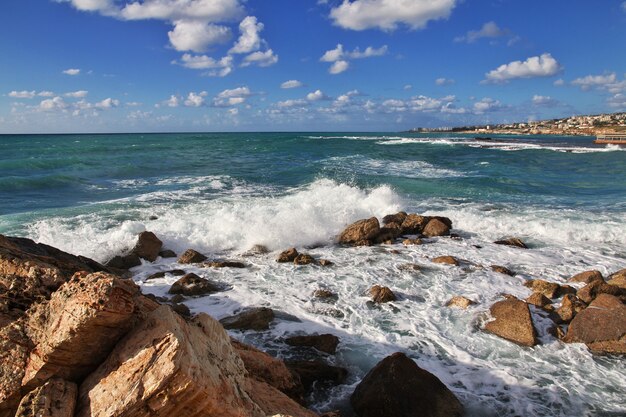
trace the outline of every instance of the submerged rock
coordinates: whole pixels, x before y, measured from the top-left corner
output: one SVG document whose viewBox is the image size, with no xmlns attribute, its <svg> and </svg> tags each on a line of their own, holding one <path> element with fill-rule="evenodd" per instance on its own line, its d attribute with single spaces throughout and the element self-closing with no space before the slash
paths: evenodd
<svg viewBox="0 0 626 417">
<path fill-rule="evenodd" d="M 293 262 L 299 254 L 296 248 L 290 248 L 280 253 L 277 259 L 277 262 L 282 263 Z"/>
<path fill-rule="evenodd" d="M 160 257 L 165 258 L 173 258 L 177 257 L 177 255 L 174 251 L 167 249 L 163 250 L 161 250 L 158 254 Z"/>
<path fill-rule="evenodd" d="M 408 238 L 402 241 L 402 242 L 404 246 L 420 245 L 424 243 L 423 242 L 422 239 L 419 238 L 409 239 Z"/>
<path fill-rule="evenodd" d="M 495 272 L 511 276 L 514 276 L 515 274 L 514 272 L 507 268 L 503 266 L 497 265 L 491 265 L 490 268 Z"/>
<path fill-rule="evenodd" d="M 332 299 L 337 299 L 338 295 L 335 293 L 329 290 L 325 289 L 318 289 L 314 291 L 313 296 L 316 298 L 325 300 Z"/>
<path fill-rule="evenodd" d="M 338 242 L 344 244 L 360 244 L 366 242 L 373 242 L 380 233 L 380 226 L 377 217 L 370 217 L 372 218 L 360 220 L 352 224 L 345 228 L 338 238 Z"/>
<path fill-rule="evenodd" d="M 214 268 L 245 268 L 248 266 L 244 263 L 239 261 L 212 261 L 210 262 L 205 262 L 204 261 L 203 266 Z"/>
<path fill-rule="evenodd" d="M 285 339 L 285 343 L 291 346 L 297 346 L 312 347 L 322 352 L 331 354 L 335 354 L 339 339 L 337 336 L 330 334 L 323 334 L 319 335 L 311 335 L 293 336 Z"/>
<path fill-rule="evenodd" d="M 208 258 L 206 256 L 192 249 L 188 249 L 178 258 L 177 262 L 181 264 L 188 264 L 199 263 L 204 261 Z"/>
<path fill-rule="evenodd" d="M 188 273 L 175 282 L 170 288 L 168 292 L 170 294 L 180 294 L 186 296 L 198 296 L 220 291 L 220 287 L 214 283 L 193 273 Z"/>
<path fill-rule="evenodd" d="M 293 261 L 295 265 L 302 265 L 317 264 L 317 262 L 312 256 L 308 254 L 305 254 L 299 253 Z"/>
<path fill-rule="evenodd" d="M 251 330 L 257 330 L 257 331 L 269 329 L 269 325 L 274 320 L 275 315 L 272 309 L 264 307 L 259 307 L 257 308 L 252 308 L 235 315 L 221 319 L 220 322 L 226 329 Z"/>
<path fill-rule="evenodd" d="M 528 247 L 522 240 L 518 238 L 513 237 L 511 238 L 500 240 L 498 240 L 494 242 L 495 244 L 509 246 L 527 249 Z"/>
<path fill-rule="evenodd" d="M 432 260 L 433 263 L 445 264 L 457 266 L 460 264 L 457 258 L 456 258 L 452 256 L 442 256 L 434 258 Z"/>
<path fill-rule="evenodd" d="M 402 353 L 398 352 L 387 357 L 377 364 L 363 379 L 358 385 L 350 398 L 350 403 L 359 417 L 460 417 L 463 413 L 463 407 L 455 396 L 436 376 L 421 368 L 412 360 Z"/>
<path fill-rule="evenodd" d="M 498 336 L 523 346 L 535 346 L 537 343 L 537 333 L 532 321 L 528 305 L 524 302 L 513 297 L 502 301 L 497 302 L 491 306 L 490 311 L 495 320 L 488 322 L 485 326 L 485 330 Z"/>
<path fill-rule="evenodd" d="M 376 285 L 369 289 L 369 293 L 372 297 L 372 301 L 379 304 L 397 300 L 396 295 L 387 287 Z"/>
<path fill-rule="evenodd" d="M 462 296 L 455 296 L 449 300 L 446 304 L 447 307 L 456 307 L 464 309 L 467 309 L 469 306 L 477 304 L 476 302 L 466 297 Z"/>
</svg>

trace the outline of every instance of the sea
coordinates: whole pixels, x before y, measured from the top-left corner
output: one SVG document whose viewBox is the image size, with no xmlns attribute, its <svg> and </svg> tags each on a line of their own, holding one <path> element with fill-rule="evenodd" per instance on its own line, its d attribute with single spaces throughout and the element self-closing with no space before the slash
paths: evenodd
<svg viewBox="0 0 626 417">
<path fill-rule="evenodd" d="M 540 342 L 535 348 L 522 347 L 481 330 L 491 305 L 508 293 L 523 299 L 532 293 L 522 284 L 532 278 L 564 283 L 576 273 L 594 269 L 606 276 L 626 266 L 626 147 L 593 144 L 590 137 L 383 133 L 302 133 L 217 133 L 0 135 L 0 234 L 27 237 L 102 262 L 133 247 L 138 233 L 152 230 L 176 254 L 192 247 L 212 259 L 243 260 L 247 269 L 210 269 L 184 265 L 184 269 L 223 284 L 225 291 L 184 301 L 193 313 L 205 312 L 220 319 L 250 307 L 266 306 L 276 310 L 277 318 L 267 332 L 231 332 L 232 336 L 286 359 L 311 354 L 295 351 L 284 343 L 284 337 L 297 334 L 332 333 L 341 339 L 336 355 L 324 355 L 323 361 L 349 369 L 346 384 L 318 389 L 308 399 L 317 411 L 340 409 L 350 416 L 349 396 L 361 379 L 380 359 L 401 350 L 448 386 L 465 406 L 467 416 L 626 416 L 626 362 L 620 357 L 592 355 L 584 344 L 564 344 L 551 334 L 547 312 L 530 307 Z M 401 243 L 355 248 L 337 246 L 334 240 L 346 225 L 360 219 L 402 212 L 450 217 L 456 237 L 427 238 L 423 245 L 405 246 Z M 175 258 L 160 258 L 130 270 L 144 292 L 164 297 L 177 276 L 146 280 L 152 273 L 180 268 Z M 291 247 L 335 263 L 329 267 L 280 264 L 274 260 L 281 251 Z M 381 305 L 371 304 L 367 289 L 376 284 L 390 287 L 399 300 Z M 525 250 L 491 243 L 505 237 L 519 237 L 531 247 Z M 465 310 L 444 306 L 456 294 L 478 302 Z M 460 266 L 434 264 L 431 258 L 449 254 L 462 260 Z M 311 295 L 319 288 L 335 292 L 338 298 L 324 302 Z M 503 265 L 517 273 L 514 277 L 491 271 L 490 265 Z M 249 254 L 253 245 L 266 245 L 269 254 Z M 415 263 L 420 270 L 405 267 Z"/>
</svg>

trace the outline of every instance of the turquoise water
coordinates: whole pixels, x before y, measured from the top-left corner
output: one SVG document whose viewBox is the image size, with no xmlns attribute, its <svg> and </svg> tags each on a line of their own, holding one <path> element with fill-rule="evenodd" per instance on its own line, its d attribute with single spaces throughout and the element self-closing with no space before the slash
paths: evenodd
<svg viewBox="0 0 626 417">
<path fill-rule="evenodd" d="M 626 367 L 618 358 L 594 358 L 583 345 L 564 345 L 548 333 L 549 322 L 544 312 L 532 310 L 543 344 L 529 350 L 478 331 L 489 306 L 507 292 L 524 299 L 530 294 L 523 281 L 536 277 L 564 283 L 572 274 L 596 268 L 606 275 L 626 266 L 626 151 L 616 146 L 596 146 L 589 137 L 494 136 L 478 139 L 471 135 L 382 133 L 195 133 L 191 134 L 49 135 L 0 136 L 0 233 L 28 237 L 102 262 L 132 246 L 137 233 L 152 229 L 169 248 L 179 252 L 192 247 L 214 257 L 242 259 L 253 266 L 237 272 L 194 268 L 195 273 L 226 283 L 230 291 L 186 302 L 193 312 L 203 311 L 220 318 L 248 305 L 266 305 L 299 317 L 301 322 L 278 321 L 267 334 L 234 334 L 277 354 L 287 354 L 279 341 L 284 334 L 303 331 L 336 333 L 343 340 L 335 362 L 350 369 L 349 383 L 328 393 L 328 399 L 313 398 L 316 408 L 346 407 L 346 398 L 364 373 L 386 354 L 402 349 L 452 388 L 472 416 L 528 416 L 615 415 L 626 413 L 623 402 Z M 436 239 L 426 245 L 346 249 L 333 246 L 333 238 L 347 223 L 374 215 L 380 217 L 399 210 L 449 216 L 462 240 Z M 275 264 L 277 251 L 293 246 L 334 261 L 335 267 L 323 270 Z M 162 259 L 133 269 L 134 278 L 146 292 L 164 295 L 175 277 L 143 282 L 148 274 L 176 267 L 174 260 Z M 367 287 L 379 283 L 401 294 L 400 301 L 375 309 L 367 306 Z M 334 306 L 319 305 L 308 296 L 320 286 L 338 292 L 340 301 Z M 448 299 L 461 293 L 480 303 L 466 312 L 443 307 Z M 527 252 L 491 244 L 494 239 L 519 236 L 532 246 Z M 433 265 L 428 259 L 449 253 L 465 261 L 459 269 Z M 254 244 L 265 244 L 274 253 L 250 258 L 241 255 Z M 518 272 L 515 277 L 501 276 L 483 265 L 502 264 Z M 410 261 L 423 267 L 417 277 L 399 267 Z"/>
</svg>

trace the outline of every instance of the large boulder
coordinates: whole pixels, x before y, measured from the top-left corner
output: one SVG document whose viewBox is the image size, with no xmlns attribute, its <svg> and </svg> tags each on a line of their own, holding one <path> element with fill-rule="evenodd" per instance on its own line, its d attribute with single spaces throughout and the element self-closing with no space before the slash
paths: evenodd
<svg viewBox="0 0 626 417">
<path fill-rule="evenodd" d="M 347 377 L 348 373 L 345 368 L 330 365 L 320 360 L 295 360 L 293 361 L 286 361 L 287 367 L 293 372 L 298 375 L 305 389 L 311 389 L 314 383 L 316 382 L 329 385 L 338 385 L 343 383 Z"/>
<path fill-rule="evenodd" d="M 205 314 L 199 314 L 192 323 L 187 323 L 168 307 L 162 306 L 155 310 L 138 326 L 120 342 L 102 365 L 84 380 L 80 386 L 76 417 L 162 417 L 178 415 L 182 416 L 261 417 L 266 415 L 246 394 L 247 384 L 244 365 L 231 344 L 228 335 L 218 322 Z"/>
<path fill-rule="evenodd" d="M 290 248 L 280 253 L 276 261 L 280 263 L 283 263 L 294 262 L 296 258 L 297 258 L 299 254 L 296 248 Z"/>
<path fill-rule="evenodd" d="M 424 228 L 431 219 L 431 217 L 423 216 L 415 214 L 408 214 L 405 218 L 401 225 L 403 234 L 421 234 Z"/>
<path fill-rule="evenodd" d="M 206 256 L 193 249 L 188 249 L 178 258 L 177 262 L 181 264 L 188 264 L 199 263 L 204 261 L 208 258 Z"/>
<path fill-rule="evenodd" d="M 285 339 L 285 343 L 291 346 L 299 346 L 312 347 L 322 352 L 331 354 L 335 354 L 339 339 L 337 336 L 330 334 L 323 334 L 319 335 L 309 335 L 293 336 Z"/>
<path fill-rule="evenodd" d="M 573 319 L 570 324 L 566 335 L 563 340 L 568 343 L 573 343 L 577 342 L 584 343 L 594 352 L 603 353 L 626 354 L 626 307 L 619 298 L 608 294 L 599 294 L 588 308 L 578 313 Z"/>
<path fill-rule="evenodd" d="M 398 300 L 393 291 L 387 287 L 383 286 L 375 285 L 369 289 L 369 293 L 372 297 L 372 301 L 379 304 Z"/>
<path fill-rule="evenodd" d="M 373 242 L 380 233 L 380 225 L 378 219 L 375 217 L 370 217 L 372 218 L 360 220 L 348 226 L 338 237 L 338 242 L 344 244 L 359 244 L 367 242 Z"/>
<path fill-rule="evenodd" d="M 455 396 L 436 376 L 421 368 L 412 360 L 402 353 L 397 352 L 379 362 L 363 379 L 356 388 L 350 399 L 353 408 L 359 417 L 460 417 L 463 413 L 463 407 Z"/>
<path fill-rule="evenodd" d="M 137 242 L 135 246 L 131 252 L 139 257 L 147 260 L 153 263 L 157 258 L 161 249 L 163 244 L 161 240 L 153 233 L 148 231 L 145 231 L 139 234 Z"/>
<path fill-rule="evenodd" d="M 77 393 L 77 387 L 75 383 L 69 382 L 59 378 L 55 378 L 48 381 L 43 385 L 33 390 L 22 399 L 16 412 L 15 417 L 74 417 L 75 406 Z"/>
<path fill-rule="evenodd" d="M 525 282 L 524 285 L 529 288 L 536 293 L 540 293 L 547 297 L 547 298 L 552 299 L 558 296 L 560 292 L 560 285 L 556 283 L 550 282 L 543 280 L 540 279 L 536 280 L 530 280 Z"/>
<path fill-rule="evenodd" d="M 107 267 L 113 268 L 121 270 L 127 270 L 134 267 L 141 265 L 141 261 L 139 256 L 134 253 L 130 253 L 123 255 L 117 255 L 107 261 L 106 264 Z"/>
<path fill-rule="evenodd" d="M 528 305 L 524 302 L 513 297 L 511 298 L 497 302 L 491 306 L 490 313 L 495 320 L 488 322 L 485 326 L 485 330 L 498 336 L 523 346 L 533 346 L 537 344 L 537 333 L 532 320 Z"/>
<path fill-rule="evenodd" d="M 617 286 L 621 288 L 626 289 L 626 269 L 622 269 L 612 274 L 607 278 L 607 282 L 608 284 Z"/>
<path fill-rule="evenodd" d="M 603 277 L 600 271 L 594 270 L 586 271 L 577 274 L 571 277 L 568 281 L 571 282 L 582 282 L 588 284 L 594 281 L 598 280 L 603 281 Z"/>
<path fill-rule="evenodd" d="M 186 296 L 199 296 L 219 291 L 220 287 L 214 283 L 193 273 L 188 273 L 180 278 L 172 285 L 168 291 L 171 294 L 178 294 Z"/>
<path fill-rule="evenodd" d="M 272 309 L 264 307 L 258 307 L 245 310 L 235 315 L 221 319 L 220 322 L 226 329 L 249 330 L 257 330 L 257 331 L 270 329 L 269 328 L 270 323 L 274 320 L 275 316 Z"/>
<path fill-rule="evenodd" d="M 569 323 L 578 313 L 586 308 L 586 305 L 575 296 L 571 294 L 566 294 L 563 298 L 562 302 L 560 307 L 553 312 L 556 316 L 556 321 L 560 323 Z"/>
<path fill-rule="evenodd" d="M 626 289 L 618 286 L 609 284 L 603 281 L 593 281 L 584 287 L 580 289 L 576 292 L 576 296 L 581 300 L 586 303 L 590 303 L 600 294 L 609 294 L 618 297 L 623 301 L 626 301 Z"/>
<path fill-rule="evenodd" d="M 398 225 L 402 225 L 407 216 L 407 212 L 397 212 L 399 213 L 387 215 L 383 217 L 382 222 L 385 226 L 389 224 L 394 223 Z"/>
<path fill-rule="evenodd" d="M 438 218 L 432 218 L 426 225 L 423 229 L 421 233 L 425 236 L 429 237 L 442 236 L 446 236 L 450 234 L 450 226 L 440 219 Z"/>
</svg>

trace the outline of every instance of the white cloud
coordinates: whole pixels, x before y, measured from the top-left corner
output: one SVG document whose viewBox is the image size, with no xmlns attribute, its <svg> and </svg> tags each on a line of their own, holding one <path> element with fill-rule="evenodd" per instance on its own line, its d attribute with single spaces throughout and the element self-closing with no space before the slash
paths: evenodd
<svg viewBox="0 0 626 417">
<path fill-rule="evenodd" d="M 287 89 L 298 88 L 303 86 L 303 83 L 297 80 L 289 80 L 282 83 L 281 86 L 282 89 Z"/>
<path fill-rule="evenodd" d="M 248 87 L 239 87 L 237 88 L 224 90 L 215 97 L 213 101 L 214 106 L 219 107 L 228 107 L 233 106 L 244 103 L 248 97 L 252 95 L 252 93 Z"/>
<path fill-rule="evenodd" d="M 259 49 L 261 44 L 261 39 L 259 33 L 263 30 L 264 26 L 262 23 L 258 22 L 256 17 L 252 16 L 248 16 L 242 20 L 239 26 L 240 33 L 241 33 L 239 38 L 235 45 L 230 49 L 229 53 L 234 54 L 250 53 Z"/>
<path fill-rule="evenodd" d="M 456 97 L 451 95 L 440 98 L 434 98 L 422 95 L 419 95 L 407 100 L 393 99 L 387 99 L 381 103 L 381 111 L 385 113 L 402 113 L 406 112 L 419 113 L 464 113 L 467 111 L 462 108 L 457 108 L 454 104 Z M 368 100 L 369 105 L 368 112 L 373 112 L 374 103 Z"/>
<path fill-rule="evenodd" d="M 406 90 L 411 90 L 413 86 L 410 84 L 408 84 L 404 86 L 403 89 Z"/>
<path fill-rule="evenodd" d="M 328 100 L 330 98 L 326 95 L 319 89 L 315 91 L 310 93 L 306 95 L 307 100 L 312 101 Z"/>
<path fill-rule="evenodd" d="M 130 107 L 137 107 L 142 105 L 142 103 L 140 102 L 127 102 L 126 101 L 125 106 Z"/>
<path fill-rule="evenodd" d="M 243 67 L 249 66 L 253 64 L 262 67 L 267 67 L 272 65 L 278 62 L 278 56 L 274 54 L 273 49 L 269 49 L 265 52 L 257 51 L 252 53 L 246 56 L 243 61 L 241 65 Z"/>
<path fill-rule="evenodd" d="M 171 95 L 169 99 L 161 103 L 164 105 L 168 107 L 174 108 L 179 106 L 180 104 L 181 99 L 177 96 L 175 95 Z M 159 107 L 159 105 L 156 106 Z"/>
<path fill-rule="evenodd" d="M 295 100 L 289 100 L 281 101 L 277 103 L 277 106 L 281 108 L 286 108 L 302 106 L 306 106 L 310 103 L 306 100 L 302 99 L 299 99 Z"/>
<path fill-rule="evenodd" d="M 118 107 L 120 103 L 119 100 L 114 99 L 110 98 L 107 98 L 97 103 L 93 106 L 98 109 L 108 109 L 116 107 Z"/>
<path fill-rule="evenodd" d="M 205 97 L 209 94 L 205 91 L 199 92 L 201 93 L 190 92 L 184 102 L 185 107 L 200 107 L 204 105 L 205 103 Z"/>
<path fill-rule="evenodd" d="M 78 91 L 65 93 L 64 96 L 72 98 L 83 98 L 87 96 L 88 95 L 88 91 L 84 90 L 80 90 Z"/>
<path fill-rule="evenodd" d="M 572 81 L 571 84 L 580 87 L 584 91 L 588 91 L 595 88 L 596 89 L 607 91 L 613 94 L 617 94 L 622 92 L 626 92 L 626 79 L 619 82 L 616 73 L 608 73 L 601 75 L 588 75 L 584 77 L 578 78 Z"/>
<path fill-rule="evenodd" d="M 63 70 L 62 73 L 68 75 L 72 76 L 79 75 L 81 71 L 80 69 L 71 68 L 69 69 Z"/>
<path fill-rule="evenodd" d="M 626 110 L 626 94 L 618 93 L 609 98 L 607 102 L 608 102 L 609 106 L 619 109 L 623 109 Z"/>
<path fill-rule="evenodd" d="M 40 102 L 39 109 L 43 111 L 47 111 L 64 110 L 68 108 L 68 104 L 60 97 L 58 96 L 51 99 L 47 99 Z"/>
<path fill-rule="evenodd" d="M 332 9 L 330 15 L 335 24 L 346 29 L 359 30 L 377 28 L 387 31 L 396 29 L 399 24 L 404 24 L 413 29 L 420 29 L 425 27 L 430 20 L 448 18 L 457 1 L 458 0 L 344 0 L 342 4 Z"/>
<path fill-rule="evenodd" d="M 625 12 L 626 12 L 626 1 L 624 1 L 621 5 L 622 10 Z"/>
<path fill-rule="evenodd" d="M 494 112 L 503 109 L 503 106 L 500 101 L 490 98 L 484 98 L 479 101 L 474 103 L 473 108 L 475 114 L 482 114 L 490 112 Z"/>
<path fill-rule="evenodd" d="M 115 8 L 112 0 L 60 0 L 63 1 L 68 1 L 77 9 L 82 11 L 95 12 L 100 12 L 103 14 L 107 14 L 114 13 Z"/>
<path fill-rule="evenodd" d="M 54 92 L 50 91 L 43 90 L 45 91 L 40 91 L 37 95 L 41 97 L 53 97 L 55 96 Z"/>
<path fill-rule="evenodd" d="M 174 29 L 168 32 L 170 42 L 175 49 L 179 51 L 186 51 L 190 50 L 196 52 L 204 52 L 210 45 L 227 42 L 231 37 L 231 32 L 228 27 L 217 25 L 195 20 L 179 20 L 174 22 Z"/>
<path fill-rule="evenodd" d="M 533 95 L 532 101 L 533 105 L 538 106 L 548 107 L 552 107 L 558 104 L 558 101 L 548 96 L 537 95 Z"/>
<path fill-rule="evenodd" d="M 137 1 L 126 4 L 119 10 L 119 16 L 123 19 L 132 20 L 156 19 L 173 21 L 183 19 L 192 19 L 203 20 L 208 22 L 229 21 L 238 18 L 244 12 L 239 0 L 145 0 L 142 2 Z M 75 2 L 78 0 L 71 0 Z"/>
<path fill-rule="evenodd" d="M 545 53 L 540 56 L 531 57 L 524 61 L 514 61 L 508 64 L 504 64 L 486 74 L 486 78 L 485 82 L 501 83 L 505 83 L 512 79 L 526 78 L 543 77 L 555 75 L 562 70 L 561 66 L 549 53 Z"/>
<path fill-rule="evenodd" d="M 565 85 L 565 81 L 563 79 L 559 79 L 554 81 L 553 85 L 559 87 Z"/>
<path fill-rule="evenodd" d="M 456 81 L 453 79 L 442 78 L 444 77 L 440 78 L 438 78 L 435 80 L 435 84 L 439 86 L 442 86 L 455 84 Z"/>
<path fill-rule="evenodd" d="M 320 61 L 325 62 L 334 62 L 338 60 L 343 59 L 342 58 L 344 54 L 343 46 L 342 44 L 338 44 L 336 48 L 331 50 L 326 51 L 322 57 L 321 56 Z"/>
<path fill-rule="evenodd" d="M 227 75 L 232 71 L 233 63 L 233 56 L 225 56 L 219 60 L 203 55 L 198 55 L 184 54 L 181 58 L 181 62 L 174 61 L 173 63 L 179 64 L 187 68 L 194 69 L 212 69 L 216 71 L 207 72 L 207 75 L 214 76 L 223 76 Z"/>
<path fill-rule="evenodd" d="M 36 93 L 35 91 L 29 91 L 23 90 L 25 91 L 12 91 L 8 93 L 8 96 L 13 98 L 26 99 L 30 99 L 34 97 L 35 97 Z"/>
<path fill-rule="evenodd" d="M 507 30 L 501 29 L 495 22 L 491 21 L 484 24 L 480 30 L 474 30 L 468 31 L 466 35 L 454 38 L 454 42 L 462 42 L 473 43 L 480 39 L 485 38 L 495 38 L 507 36 L 511 33 Z"/>
<path fill-rule="evenodd" d="M 349 64 L 348 62 L 343 60 L 339 60 L 339 61 L 334 62 L 329 69 L 329 73 L 333 74 L 333 75 L 341 73 L 345 71 L 349 68 Z"/>
</svg>

